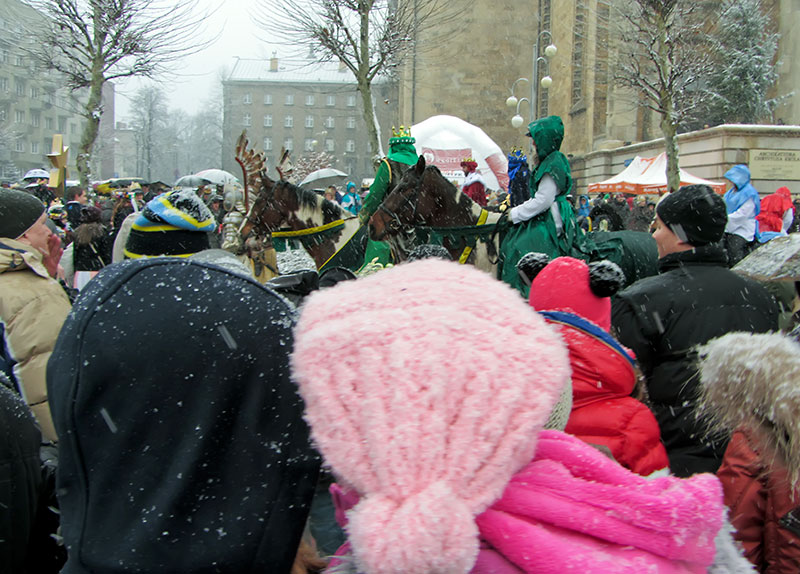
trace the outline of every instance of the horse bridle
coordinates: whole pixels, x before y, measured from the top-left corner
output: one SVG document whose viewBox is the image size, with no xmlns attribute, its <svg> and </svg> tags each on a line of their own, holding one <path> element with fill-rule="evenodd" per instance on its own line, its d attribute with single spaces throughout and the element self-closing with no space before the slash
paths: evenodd
<svg viewBox="0 0 800 574">
<path fill-rule="evenodd" d="M 417 188 L 413 188 L 411 193 L 404 197 L 403 201 L 397 209 L 397 211 L 401 211 L 408 204 L 412 206 L 413 210 L 411 214 L 410 222 L 406 225 L 402 221 L 396 212 L 385 206 L 383 202 L 379 205 L 377 209 L 382 211 L 390 217 L 389 228 L 394 231 L 398 231 L 404 227 L 411 227 L 417 224 L 425 224 L 424 220 L 417 221 L 418 217 L 418 192 Z"/>
</svg>

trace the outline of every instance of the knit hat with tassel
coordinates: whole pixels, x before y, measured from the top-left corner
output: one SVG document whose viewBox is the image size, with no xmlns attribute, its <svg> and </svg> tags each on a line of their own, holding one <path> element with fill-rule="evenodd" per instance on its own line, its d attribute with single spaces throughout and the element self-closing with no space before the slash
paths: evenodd
<svg viewBox="0 0 800 574">
<path fill-rule="evenodd" d="M 306 299 L 296 331 L 292 365 L 316 444 L 339 481 L 361 497 L 349 514 L 348 534 L 357 570 L 368 574 L 411 573 L 469 573 L 478 555 L 479 541 L 475 517 L 500 497 L 512 475 L 533 458 L 537 436 L 569 378 L 568 353 L 558 334 L 512 289 L 475 268 L 435 259 L 428 259 L 399 266 L 316 293 Z M 341 334 L 358 343 L 341 346 Z"/>
</svg>

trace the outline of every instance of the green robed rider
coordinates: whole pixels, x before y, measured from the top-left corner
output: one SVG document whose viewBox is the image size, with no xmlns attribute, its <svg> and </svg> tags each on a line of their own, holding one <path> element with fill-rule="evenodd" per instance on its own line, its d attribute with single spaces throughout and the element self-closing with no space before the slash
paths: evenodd
<svg viewBox="0 0 800 574">
<path fill-rule="evenodd" d="M 565 155 L 559 151 L 564 135 L 564 125 L 559 116 L 550 116 L 529 123 L 528 134 L 533 140 L 533 157 L 534 166 L 529 183 L 531 198 L 510 210 L 509 219 L 513 224 L 502 244 L 500 278 L 517 289 L 526 297 L 529 288 L 517 273 L 516 265 L 521 257 L 530 252 L 542 252 L 553 258 L 560 256 L 571 256 L 585 259 L 584 237 L 577 225 L 573 208 L 567 197 L 573 186 L 569 163 Z"/>
<path fill-rule="evenodd" d="M 418 156 L 414 147 L 415 139 L 411 136 L 410 129 L 402 125 L 399 132 L 392 128 L 393 135 L 389 140 L 389 150 L 388 157 L 382 159 L 374 180 L 367 195 L 364 200 L 362 208 L 358 215 L 362 223 L 365 224 L 383 201 L 388 190 L 401 174 L 395 172 L 388 160 L 407 166 L 411 166 L 417 164 Z M 388 243 L 369 240 L 367 245 L 364 263 L 369 263 L 377 257 L 379 263 L 384 265 L 392 262 L 391 250 Z"/>
</svg>

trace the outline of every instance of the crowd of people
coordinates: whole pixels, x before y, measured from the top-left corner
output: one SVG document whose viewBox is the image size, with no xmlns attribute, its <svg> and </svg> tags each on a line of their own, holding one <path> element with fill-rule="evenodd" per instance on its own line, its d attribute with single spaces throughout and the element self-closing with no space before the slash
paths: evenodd
<svg viewBox="0 0 800 574">
<path fill-rule="evenodd" d="M 608 261 L 585 262 L 579 218 L 590 208 L 588 197 L 572 206 L 573 180 L 561 146 L 564 124 L 554 116 L 529 125 L 536 158 L 525 191 L 505 215 L 513 226 L 503 250 L 502 280 L 452 261 L 440 245 L 417 248 L 408 261 L 359 279 L 348 270 L 308 271 L 261 285 L 236 257 L 216 247 L 222 198 L 209 189 L 154 191 L 137 184 L 109 203 L 93 201 L 81 187 L 66 191 L 63 221 L 38 196 L 23 190 L 0 189 L 0 317 L 3 329 L 0 395 L 3 476 L 0 571 L 33 573 L 233 572 L 474 573 L 795 573 L 800 571 L 800 425 L 800 334 L 780 330 L 778 305 L 767 286 L 732 271 L 732 250 L 744 251 L 768 225 L 791 230 L 785 191 L 754 205 L 739 165 L 730 173 L 734 187 L 724 198 L 703 185 L 685 186 L 648 206 L 660 273 L 626 287 L 623 270 Z M 364 219 L 377 209 L 397 164 L 412 165 L 410 133 L 394 134 L 393 153 L 363 203 L 353 183 L 331 198 Z M 789 283 L 800 303 L 800 281 Z"/>
</svg>

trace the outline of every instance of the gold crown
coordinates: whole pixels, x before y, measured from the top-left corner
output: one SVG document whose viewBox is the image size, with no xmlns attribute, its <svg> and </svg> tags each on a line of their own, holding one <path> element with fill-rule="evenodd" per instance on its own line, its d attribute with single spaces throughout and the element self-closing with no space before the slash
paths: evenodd
<svg viewBox="0 0 800 574">
<path fill-rule="evenodd" d="M 464 158 L 463 158 L 461 163 L 469 163 L 467 162 L 478 163 L 470 156 L 469 156 Z"/>
<path fill-rule="evenodd" d="M 410 128 L 405 126 L 401 125 L 399 131 L 397 131 L 396 127 L 392 125 L 392 131 L 393 137 L 400 138 L 411 138 Z"/>
</svg>

